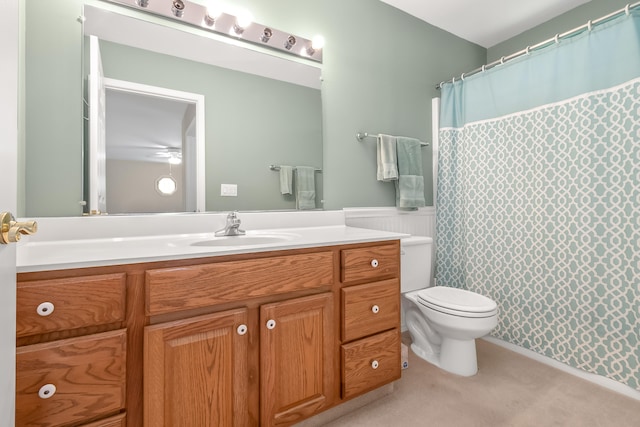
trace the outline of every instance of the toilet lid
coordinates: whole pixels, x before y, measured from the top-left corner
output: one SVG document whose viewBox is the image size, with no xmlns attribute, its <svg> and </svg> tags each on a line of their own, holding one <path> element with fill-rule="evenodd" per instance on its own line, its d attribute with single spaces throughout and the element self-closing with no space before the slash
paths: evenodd
<svg viewBox="0 0 640 427">
<path fill-rule="evenodd" d="M 488 314 L 496 311 L 498 305 L 491 299 L 473 292 L 461 289 L 442 286 L 436 286 L 419 291 L 417 295 L 419 302 L 436 309 L 440 308 L 452 311 L 470 314 Z"/>
</svg>

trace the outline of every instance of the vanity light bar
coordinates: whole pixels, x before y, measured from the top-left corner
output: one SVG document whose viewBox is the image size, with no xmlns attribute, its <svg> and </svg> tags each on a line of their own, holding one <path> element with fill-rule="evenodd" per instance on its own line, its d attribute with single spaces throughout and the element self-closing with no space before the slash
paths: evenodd
<svg viewBox="0 0 640 427">
<path fill-rule="evenodd" d="M 258 45 L 322 63 L 322 46 L 318 47 L 317 39 L 311 40 L 277 30 L 271 27 L 249 21 L 246 16 L 235 16 L 227 13 L 219 12 L 213 13 L 204 5 L 186 0 L 102 0 L 121 5 L 140 11 L 156 15 L 193 26 L 208 31 L 228 37 L 249 42 Z"/>
</svg>

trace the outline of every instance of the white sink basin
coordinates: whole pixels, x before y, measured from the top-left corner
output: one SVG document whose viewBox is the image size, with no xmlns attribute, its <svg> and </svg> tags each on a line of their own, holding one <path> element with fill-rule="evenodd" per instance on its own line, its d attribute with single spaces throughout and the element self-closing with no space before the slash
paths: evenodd
<svg viewBox="0 0 640 427">
<path fill-rule="evenodd" d="M 248 232 L 246 235 L 238 236 L 229 236 L 215 237 L 214 239 L 198 241 L 190 244 L 192 246 L 215 247 L 227 247 L 248 246 L 265 245 L 283 243 L 294 239 L 299 236 L 291 233 L 259 234 L 248 234 L 252 232 Z"/>
</svg>

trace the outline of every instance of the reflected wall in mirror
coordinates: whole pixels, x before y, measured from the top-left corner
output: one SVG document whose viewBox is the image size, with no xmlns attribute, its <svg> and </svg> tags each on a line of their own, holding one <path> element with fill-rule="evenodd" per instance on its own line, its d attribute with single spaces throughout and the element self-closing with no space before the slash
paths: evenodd
<svg viewBox="0 0 640 427">
<path fill-rule="evenodd" d="M 87 200 L 88 178 L 82 173 L 89 158 L 82 135 L 87 134 L 82 117 L 83 104 L 88 98 L 81 81 L 87 78 L 88 67 L 82 67 L 82 57 L 88 58 L 88 43 L 83 41 L 88 34 L 99 36 L 105 78 L 203 95 L 204 99 L 205 156 L 192 161 L 202 161 L 205 171 L 202 177 L 206 211 L 249 210 L 295 210 L 295 197 L 280 194 L 279 174 L 269 169 L 269 164 L 322 167 L 322 129 L 320 85 L 320 69 L 316 66 L 243 47 L 241 42 L 229 43 L 199 34 L 196 28 L 172 28 L 160 18 L 149 18 L 137 12 L 95 0 L 25 1 L 24 89 L 21 95 L 24 101 L 23 180 L 20 190 L 22 216 L 72 216 L 82 214 L 82 201 Z M 150 208 L 142 209 L 124 202 L 114 212 L 132 213 L 158 211 Z M 316 173 L 316 207 L 322 207 L 322 174 Z M 221 184 L 237 184 L 237 197 L 221 196 Z M 85 15 L 84 31 L 77 19 L 80 9 Z M 224 45 L 221 51 L 205 47 L 213 42 Z M 199 210 L 186 205 L 184 211 Z M 107 213 L 110 192 L 107 188 Z M 107 115 L 106 130 L 111 121 Z M 244 58 L 248 51 L 252 59 Z M 292 77 L 283 77 L 283 71 Z"/>
<path fill-rule="evenodd" d="M 204 97 L 195 94 L 168 92 L 162 88 L 137 85 L 129 89 L 129 85 L 118 80 L 106 79 L 106 115 L 109 119 L 106 123 L 106 196 L 105 211 L 111 214 L 129 213 L 196 212 L 204 211 L 204 190 L 197 192 L 203 184 L 204 172 L 199 177 L 197 160 L 198 154 L 204 155 L 204 123 L 201 130 L 197 131 L 198 123 L 196 109 L 204 107 Z M 162 183 L 172 184 L 173 188 L 162 187 Z M 203 122 L 203 111 L 199 121 Z"/>
</svg>

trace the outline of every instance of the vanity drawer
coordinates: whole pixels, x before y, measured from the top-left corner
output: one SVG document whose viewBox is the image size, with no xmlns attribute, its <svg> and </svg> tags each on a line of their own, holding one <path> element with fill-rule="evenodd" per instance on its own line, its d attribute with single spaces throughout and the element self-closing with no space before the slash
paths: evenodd
<svg viewBox="0 0 640 427">
<path fill-rule="evenodd" d="M 400 334 L 399 329 L 395 329 L 341 346 L 342 370 L 342 388 L 343 398 L 350 398 L 400 378 L 401 374 L 400 347 Z"/>
<path fill-rule="evenodd" d="M 146 311 L 149 316 L 237 301 L 329 286 L 334 282 L 334 271 L 333 252 L 323 252 L 289 255 L 255 259 L 214 263 L 183 267 L 150 270 L 146 272 Z"/>
<path fill-rule="evenodd" d="M 91 326 L 121 322 L 125 321 L 126 273 L 113 274 L 35 281 L 17 282 L 17 304 L 16 335 L 19 337 Z"/>
<path fill-rule="evenodd" d="M 342 288 L 342 340 L 346 342 L 399 326 L 400 322 L 400 285 L 398 279 L 390 279 L 385 281 Z"/>
<path fill-rule="evenodd" d="M 80 427 L 126 427 L 126 414 L 121 414 L 111 417 L 101 420 L 87 424 L 84 424 Z"/>
<path fill-rule="evenodd" d="M 368 280 L 377 280 L 388 278 L 399 277 L 399 270 L 400 266 L 399 261 L 400 256 L 399 249 L 399 243 L 352 249 L 346 249 L 341 251 L 341 278 L 343 283 L 347 283 Z"/>
<path fill-rule="evenodd" d="M 113 331 L 41 344 L 19 347 L 16 352 L 16 425 L 27 426 L 49 427 L 79 423 L 86 419 L 94 419 L 99 416 L 115 413 L 124 408 L 125 396 L 126 330 Z"/>
</svg>

